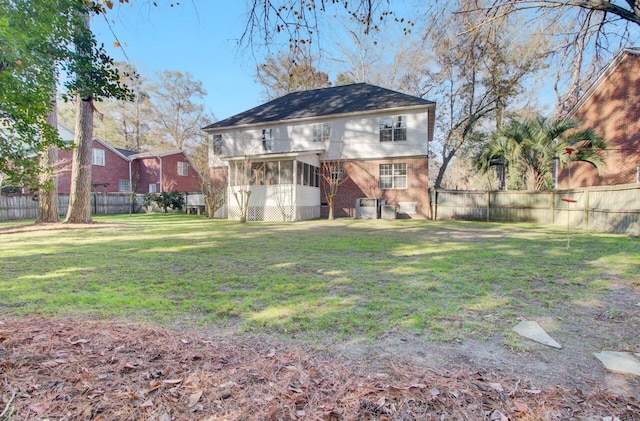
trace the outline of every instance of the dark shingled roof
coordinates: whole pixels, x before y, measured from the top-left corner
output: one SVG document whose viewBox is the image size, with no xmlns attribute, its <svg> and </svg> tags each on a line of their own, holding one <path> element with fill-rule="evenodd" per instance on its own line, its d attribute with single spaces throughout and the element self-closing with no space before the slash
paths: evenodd
<svg viewBox="0 0 640 421">
<path fill-rule="evenodd" d="M 138 152 L 128 150 L 119 148 L 113 148 L 115 149 L 124 156 L 127 157 L 137 154 Z"/>
<path fill-rule="evenodd" d="M 350 113 L 364 112 L 396 108 L 434 104 L 434 102 L 365 83 L 354 84 L 313 90 L 292 93 L 210 125 L 203 129 L 211 129 L 274 122 L 284 120 L 290 120 Z"/>
</svg>

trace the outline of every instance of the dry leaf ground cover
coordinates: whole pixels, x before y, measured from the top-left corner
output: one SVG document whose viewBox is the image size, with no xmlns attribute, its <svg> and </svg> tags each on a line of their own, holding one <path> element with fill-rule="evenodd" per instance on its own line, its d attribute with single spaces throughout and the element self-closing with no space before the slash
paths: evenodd
<svg viewBox="0 0 640 421">
<path fill-rule="evenodd" d="M 639 245 L 637 238 L 573 231 L 571 249 L 566 250 L 566 231 L 552 227 L 419 221 L 315 221 L 291 224 L 240 224 L 177 214 L 97 217 L 99 224 L 71 229 L 65 226 L 0 226 L 0 315 L 1 418 L 23 419 L 430 419 L 558 419 L 594 415 L 634 419 L 638 411 L 638 380 L 604 372 L 590 353 L 604 349 L 639 352 L 637 328 L 640 323 Z M 536 320 L 565 347 L 555 352 L 514 336 L 509 329 L 523 318 Z"/>
<path fill-rule="evenodd" d="M 180 332 L 116 322 L 65 319 L 9 318 L 0 323 L 0 366 L 3 372 L 1 419 L 124 420 L 186 420 L 190 419 L 269 420 L 321 419 L 326 420 L 499 420 L 600 419 L 611 416 L 621 420 L 640 420 L 640 401 L 631 397 L 621 397 L 600 391 L 585 394 L 580 391 L 558 387 L 539 389 L 515 379 L 498 378 L 495 374 L 479 371 L 425 371 L 401 364 L 394 365 L 384 372 L 363 373 L 327 358 L 250 338 L 203 337 Z"/>
</svg>

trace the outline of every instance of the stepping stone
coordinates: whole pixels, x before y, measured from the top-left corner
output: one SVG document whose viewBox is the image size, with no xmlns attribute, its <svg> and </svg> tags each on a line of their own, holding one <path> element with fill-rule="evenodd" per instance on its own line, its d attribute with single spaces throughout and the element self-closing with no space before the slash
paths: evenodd
<svg viewBox="0 0 640 421">
<path fill-rule="evenodd" d="M 536 321 L 522 321 L 517 325 L 511 329 L 522 336 L 548 346 L 560 349 L 562 346 L 545 332 Z"/>
<path fill-rule="evenodd" d="M 622 352 L 602 351 L 602 352 L 592 354 L 599 360 L 600 360 L 607 370 L 612 372 L 640 376 L 640 360 L 636 359 L 630 352 Z"/>
</svg>

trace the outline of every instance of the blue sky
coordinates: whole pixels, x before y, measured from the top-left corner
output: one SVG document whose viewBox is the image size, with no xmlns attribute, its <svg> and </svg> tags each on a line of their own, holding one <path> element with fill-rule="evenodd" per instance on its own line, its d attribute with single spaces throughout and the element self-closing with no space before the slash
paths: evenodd
<svg viewBox="0 0 640 421">
<path fill-rule="evenodd" d="M 117 6 L 107 16 L 110 26 L 103 17 L 95 17 L 91 24 L 98 41 L 105 44 L 106 49 L 116 61 L 127 61 L 135 65 L 143 76 L 153 79 L 155 71 L 168 70 L 190 72 L 196 80 L 202 81 L 207 94 L 206 107 L 220 120 L 258 105 L 264 102 L 261 86 L 254 81 L 256 59 L 250 50 L 238 50 L 238 41 L 244 29 L 246 9 L 244 1 L 203 1 L 193 2 L 187 0 L 172 8 L 165 2 L 158 2 L 159 7 L 150 6 L 144 2 Z M 114 33 L 122 45 L 122 49 L 114 47 L 115 38 Z"/>
</svg>

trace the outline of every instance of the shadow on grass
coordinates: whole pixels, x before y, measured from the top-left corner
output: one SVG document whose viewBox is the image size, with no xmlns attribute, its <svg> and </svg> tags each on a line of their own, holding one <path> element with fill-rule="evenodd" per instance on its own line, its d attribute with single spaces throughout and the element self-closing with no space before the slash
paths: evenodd
<svg viewBox="0 0 640 421">
<path fill-rule="evenodd" d="M 410 330 L 437 340 L 486 337 L 509 328 L 518 317 L 566 314 L 577 302 L 598 308 L 611 288 L 627 288 L 638 296 L 637 268 L 640 263 L 637 240 L 622 236 L 575 231 L 572 238 L 572 248 L 567 250 L 564 230 L 553 227 L 463 222 L 338 220 L 289 223 L 239 223 L 231 221 L 207 220 L 199 216 L 172 214 L 97 217 L 100 229 L 17 232 L 1 237 L 0 248 L 5 269 L 0 282 L 0 300 L 16 311 L 63 313 L 86 312 L 109 316 L 139 317 L 165 322 L 177 319 L 200 324 L 233 322 L 238 329 L 373 338 L 393 329 Z"/>
</svg>

